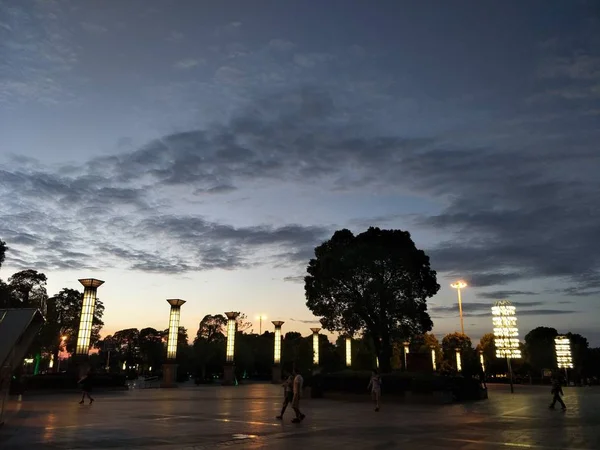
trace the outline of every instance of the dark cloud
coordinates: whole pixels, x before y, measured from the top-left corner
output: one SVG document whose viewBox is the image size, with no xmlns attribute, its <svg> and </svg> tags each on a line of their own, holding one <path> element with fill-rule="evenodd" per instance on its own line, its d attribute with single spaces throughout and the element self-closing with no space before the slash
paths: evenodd
<svg viewBox="0 0 600 450">
<path fill-rule="evenodd" d="M 505 299 L 516 296 L 530 296 L 539 295 L 538 293 L 531 291 L 507 290 L 498 290 L 500 291 L 486 292 L 478 293 L 477 296 L 481 298 L 492 299 L 498 300 Z"/>
<path fill-rule="evenodd" d="M 290 318 L 289 320 L 295 322 L 306 324 L 311 324 L 320 325 L 320 321 L 318 319 L 310 320 L 306 320 Z"/>
<path fill-rule="evenodd" d="M 194 194 L 227 194 L 236 191 L 237 189 L 236 187 L 231 185 L 223 184 L 224 185 L 219 185 L 206 189 L 197 189 Z"/>
<path fill-rule="evenodd" d="M 491 314 L 491 309 L 495 302 L 466 302 L 462 304 L 463 310 L 463 314 L 466 316 L 477 316 L 479 311 L 488 311 L 484 315 Z M 450 314 L 455 315 L 459 310 L 458 302 L 453 305 L 449 306 L 433 306 L 429 308 L 432 314 L 439 315 Z M 523 310 L 519 308 L 530 308 L 536 306 L 540 306 L 546 303 L 539 301 L 533 301 L 529 302 L 511 302 L 518 310 L 518 314 L 521 314 Z"/>
<path fill-rule="evenodd" d="M 552 119 L 532 124 L 533 111 L 523 111 L 521 122 L 499 123 L 497 130 L 486 130 L 483 141 L 478 135 L 450 136 L 402 136 L 379 133 L 338 106 L 331 92 L 309 87 L 259 98 L 238 111 L 228 123 L 164 136 L 132 152 L 94 159 L 71 175 L 26 168 L 2 169 L 0 179 L 6 195 L 19 198 L 7 206 L 36 208 L 41 204 L 56 206 L 44 223 L 56 222 L 52 214 L 61 219 L 72 234 L 79 236 L 75 222 L 85 223 L 87 234 L 97 233 L 112 243 L 120 233 L 148 244 L 158 237 L 175 246 L 172 255 L 164 260 L 152 255 L 132 255 L 133 266 L 142 270 L 168 270 L 173 267 L 191 268 L 242 267 L 256 259 L 255 254 L 262 248 L 285 256 L 286 261 L 304 263 L 312 256 L 312 248 L 331 232 L 324 227 L 306 227 L 301 225 L 241 227 L 210 222 L 201 217 L 160 214 L 159 205 L 169 202 L 164 190 L 184 186 L 191 192 L 224 195 L 251 182 L 273 187 L 275 182 L 319 184 L 324 189 L 348 190 L 382 188 L 435 198 L 446 206 L 438 214 L 418 216 L 409 227 L 427 228 L 449 239 L 428 249 L 433 267 L 440 272 L 463 278 L 473 287 L 502 286 L 522 279 L 549 278 L 562 282 L 565 295 L 592 295 L 600 291 L 600 210 L 596 207 L 600 181 L 597 175 L 600 159 L 595 143 L 600 141 L 600 132 L 596 128 L 583 133 L 555 133 Z M 35 246 L 34 240 L 47 235 L 46 231 L 35 232 L 11 227 L 10 233 L 24 245 Z M 84 208 L 98 208 L 133 229 L 104 222 L 98 211 L 83 215 Z M 568 116 L 560 116 L 565 125 L 583 126 Z"/>
<path fill-rule="evenodd" d="M 570 310 L 548 309 L 533 309 L 531 310 L 517 310 L 517 317 L 522 316 L 533 316 L 556 315 L 564 315 L 575 314 L 581 311 Z M 481 313 L 471 314 L 472 317 L 492 317 L 491 313 Z"/>
<path fill-rule="evenodd" d="M 290 276 L 284 277 L 284 281 L 286 282 L 299 283 L 304 283 L 305 276 L 301 275 L 299 276 Z"/>
</svg>

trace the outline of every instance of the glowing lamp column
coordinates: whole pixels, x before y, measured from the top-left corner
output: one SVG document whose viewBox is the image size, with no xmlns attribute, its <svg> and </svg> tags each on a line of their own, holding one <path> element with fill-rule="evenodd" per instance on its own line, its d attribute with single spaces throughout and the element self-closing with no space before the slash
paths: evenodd
<svg viewBox="0 0 600 450">
<path fill-rule="evenodd" d="M 434 372 L 437 371 L 436 356 L 436 351 L 434 346 L 431 346 L 431 357 L 433 370 Z"/>
<path fill-rule="evenodd" d="M 571 349 L 570 341 L 568 337 L 564 336 L 557 336 L 555 339 L 555 349 L 558 369 L 565 369 L 565 374 L 567 385 L 568 383 L 568 369 L 572 369 L 573 367 Z"/>
<path fill-rule="evenodd" d="M 275 328 L 274 333 L 275 336 L 274 341 L 274 363 L 272 371 L 272 383 L 280 383 L 282 374 L 281 371 L 281 344 L 282 340 L 281 331 L 282 325 L 285 323 L 282 321 L 271 321 Z"/>
<path fill-rule="evenodd" d="M 350 368 L 352 364 L 352 337 L 350 336 L 346 336 L 345 341 L 345 350 L 346 368 Z"/>
<path fill-rule="evenodd" d="M 238 313 L 236 312 L 226 312 L 225 314 L 228 319 L 227 328 L 226 358 L 226 362 L 224 366 L 224 374 L 223 385 L 235 385 L 234 360 L 235 338 Z"/>
<path fill-rule="evenodd" d="M 516 310 L 512 303 L 506 300 L 496 302 L 492 308 L 494 332 L 495 339 L 496 355 L 499 358 L 506 358 L 509 372 L 511 393 L 514 393 L 511 359 L 517 359 L 521 358 L 521 352 L 519 346 Z"/>
<path fill-rule="evenodd" d="M 177 367 L 176 360 L 179 332 L 179 328 L 181 307 L 186 301 L 179 299 L 168 299 L 167 302 L 171 304 L 167 344 L 167 362 L 163 366 L 163 378 L 161 386 L 164 387 L 177 387 L 176 380 Z"/>
<path fill-rule="evenodd" d="M 103 281 L 91 278 L 77 280 L 84 286 L 83 300 L 77 341 L 75 355 L 79 359 L 87 359 L 89 352 L 92 327 L 95 308 L 97 297 L 97 289 L 105 282 Z"/>
<path fill-rule="evenodd" d="M 479 353 L 480 359 L 480 363 L 482 370 L 485 374 L 486 371 L 485 362 L 483 351 L 480 351 Z"/>
<path fill-rule="evenodd" d="M 319 332 L 322 328 L 310 328 L 313 333 L 313 365 L 316 367 L 320 366 L 319 365 Z"/>
<path fill-rule="evenodd" d="M 467 287 L 467 283 L 461 280 L 458 281 L 449 285 L 453 288 L 457 289 L 458 299 L 459 312 L 460 318 L 461 332 L 464 336 L 464 328 L 463 315 L 462 304 L 461 289 L 463 289 Z"/>
<path fill-rule="evenodd" d="M 408 341 L 404 341 L 406 342 L 403 342 L 404 352 L 404 370 L 407 371 L 408 369 L 407 363 L 408 355 L 410 351 L 409 346 L 410 343 Z"/>
<path fill-rule="evenodd" d="M 456 348 L 455 350 L 456 354 L 456 364 L 457 372 L 462 372 L 462 365 L 461 354 L 461 350 L 460 348 Z"/>
</svg>

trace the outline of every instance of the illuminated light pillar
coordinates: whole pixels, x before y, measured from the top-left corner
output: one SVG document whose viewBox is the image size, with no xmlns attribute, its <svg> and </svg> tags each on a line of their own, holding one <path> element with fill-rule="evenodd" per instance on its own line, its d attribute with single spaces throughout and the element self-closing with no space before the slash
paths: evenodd
<svg viewBox="0 0 600 450">
<path fill-rule="evenodd" d="M 436 358 L 436 354 L 435 347 L 431 346 L 431 356 L 433 371 L 436 371 L 437 369 Z"/>
<path fill-rule="evenodd" d="M 486 370 L 484 357 L 483 352 L 483 351 L 480 351 L 479 354 L 480 358 L 480 362 L 482 369 L 482 370 L 485 374 Z"/>
<path fill-rule="evenodd" d="M 409 349 L 409 344 L 411 344 L 407 341 L 405 341 L 404 343 L 403 341 L 404 351 L 404 370 L 406 371 L 408 370 L 407 361 L 408 355 L 410 350 Z"/>
<path fill-rule="evenodd" d="M 461 350 L 458 348 L 455 349 L 456 353 L 456 367 L 458 372 L 462 372 L 462 371 Z"/>
<path fill-rule="evenodd" d="M 345 351 L 346 367 L 350 368 L 352 364 L 352 340 L 351 336 L 346 336 L 345 341 Z"/>
<path fill-rule="evenodd" d="M 313 365 L 318 367 L 319 363 L 319 332 L 322 328 L 310 328 L 313 333 Z"/>
<path fill-rule="evenodd" d="M 467 287 L 467 283 L 462 280 L 460 280 L 450 285 L 453 288 L 457 289 L 458 299 L 459 312 L 460 318 L 461 332 L 463 335 L 465 334 L 464 329 L 462 302 L 461 289 L 463 289 Z"/>
<path fill-rule="evenodd" d="M 555 348 L 557 363 L 557 367 L 560 369 L 564 369 L 565 372 L 566 382 L 568 386 L 568 369 L 572 369 L 573 367 L 571 348 L 570 341 L 568 337 L 564 336 L 557 336 L 555 339 Z"/>
<path fill-rule="evenodd" d="M 517 359 L 521 358 L 521 352 L 519 346 L 516 310 L 512 303 L 506 300 L 502 300 L 497 302 L 492 308 L 496 353 L 497 358 L 506 358 L 510 380 L 510 385 L 511 393 L 514 393 L 513 378 L 511 359 Z"/>
<path fill-rule="evenodd" d="M 75 355 L 79 358 L 87 358 L 89 353 L 91 334 L 95 308 L 97 297 L 97 289 L 105 282 L 94 278 L 78 279 L 78 281 L 84 286 L 83 300 L 77 341 Z"/>
<path fill-rule="evenodd" d="M 227 312 L 224 314 L 228 317 L 227 330 L 226 357 L 226 361 L 224 367 L 224 374 L 223 385 L 235 385 L 234 359 L 235 339 L 237 320 L 239 313 L 235 312 Z"/>
<path fill-rule="evenodd" d="M 282 378 L 281 365 L 281 346 L 282 340 L 281 331 L 282 325 L 285 323 L 282 321 L 271 321 L 275 328 L 274 333 L 275 336 L 274 341 L 274 363 L 272 371 L 272 383 L 280 383 Z"/>
<path fill-rule="evenodd" d="M 171 305 L 170 312 L 167 345 L 167 362 L 163 366 L 163 379 L 160 387 L 177 387 L 176 380 L 177 368 L 176 359 L 178 342 L 181 307 L 185 302 L 185 300 L 177 299 L 168 299 L 167 302 Z"/>
</svg>

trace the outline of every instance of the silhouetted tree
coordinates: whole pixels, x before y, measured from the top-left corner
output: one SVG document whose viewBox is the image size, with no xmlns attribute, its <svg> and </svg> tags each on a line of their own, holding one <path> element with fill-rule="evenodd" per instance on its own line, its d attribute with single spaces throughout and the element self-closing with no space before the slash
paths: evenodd
<svg viewBox="0 0 600 450">
<path fill-rule="evenodd" d="M 461 355 L 462 373 L 467 376 L 472 375 L 479 372 L 479 367 L 475 357 L 475 353 L 472 347 L 471 339 L 465 334 L 455 332 L 447 335 L 442 339 L 443 365 L 445 367 L 450 367 L 453 369 L 457 369 L 456 355 L 456 349 L 460 350 Z"/>
<path fill-rule="evenodd" d="M 221 370 L 225 356 L 226 337 L 225 337 L 227 318 L 221 314 L 213 315 L 207 314 L 200 322 L 193 345 L 195 364 L 195 373 L 198 378 L 205 380 L 214 373 Z"/>
<path fill-rule="evenodd" d="M 154 368 L 159 368 L 165 358 L 166 348 L 163 342 L 165 334 L 151 327 L 140 329 L 139 336 L 139 351 L 140 357 L 145 368 L 153 367 Z"/>
<path fill-rule="evenodd" d="M 12 291 L 9 285 L 4 282 L 5 281 L 0 280 L 0 308 L 10 308 L 14 303 L 16 306 L 16 299 L 14 299 Z"/>
<path fill-rule="evenodd" d="M 74 352 L 78 335 L 80 318 L 83 301 L 83 294 L 79 291 L 72 289 L 64 288 L 56 295 L 48 299 L 47 304 L 46 321 L 32 346 L 32 349 L 50 352 L 56 361 L 61 350 L 66 350 L 71 353 Z M 90 346 L 95 346 L 100 337 L 100 332 L 104 324 L 102 320 L 104 311 L 104 307 L 101 301 L 97 300 L 95 307 L 90 340 Z M 62 340 L 63 335 L 66 339 Z"/>
<path fill-rule="evenodd" d="M 205 339 L 208 343 L 212 342 L 218 334 L 224 335 L 226 330 L 227 320 L 225 316 L 220 314 L 214 315 L 207 314 L 200 322 L 199 327 L 196 335 L 196 339 Z"/>
<path fill-rule="evenodd" d="M 556 365 L 555 344 L 554 340 L 558 333 L 555 328 L 543 327 L 537 327 L 529 332 L 524 338 L 525 341 L 524 354 L 526 360 L 536 375 L 541 375 L 542 369 L 554 369 Z"/>
<path fill-rule="evenodd" d="M 496 357 L 495 338 L 494 333 L 488 333 L 483 335 L 480 339 L 479 345 L 476 347 L 477 352 L 482 351 L 486 367 L 486 371 L 488 374 L 505 373 L 507 369 L 507 367 L 505 359 L 499 359 Z"/>
<path fill-rule="evenodd" d="M 417 249 L 408 232 L 397 230 L 381 230 L 377 227 L 355 236 L 348 229 L 335 232 L 332 238 L 315 249 L 315 258 L 311 259 L 307 268 L 308 275 L 305 279 L 305 289 L 308 307 L 315 315 L 320 316 L 322 325 L 326 330 L 354 333 L 360 330 L 367 330 L 372 338 L 383 371 L 390 371 L 393 340 L 403 339 L 431 330 L 432 322 L 427 311 L 427 299 L 436 294 L 440 287 L 436 280 L 436 272 L 431 269 L 428 256 L 421 250 Z"/>
<path fill-rule="evenodd" d="M 240 312 L 237 318 L 236 327 L 236 331 L 242 333 L 246 332 L 252 328 L 252 323 L 247 319 L 247 315 L 244 313 Z"/>
<path fill-rule="evenodd" d="M 47 279 L 46 275 L 30 268 L 13 274 L 8 280 L 10 289 L 12 290 L 14 297 L 20 302 L 13 306 L 23 307 L 30 307 L 39 308 L 45 315 L 47 311 L 46 307 L 47 297 L 46 287 Z"/>
<path fill-rule="evenodd" d="M 124 362 L 131 363 L 139 361 L 139 330 L 136 328 L 130 328 L 117 331 L 113 335 L 113 339 L 116 348 L 119 352 L 121 356 L 121 360 Z"/>
<path fill-rule="evenodd" d="M 436 364 L 441 364 L 443 358 L 442 349 L 439 341 L 435 335 L 431 333 L 425 333 L 423 334 L 415 335 L 410 343 L 410 352 L 426 353 L 431 354 L 432 347 L 435 352 L 436 356 Z"/>
</svg>

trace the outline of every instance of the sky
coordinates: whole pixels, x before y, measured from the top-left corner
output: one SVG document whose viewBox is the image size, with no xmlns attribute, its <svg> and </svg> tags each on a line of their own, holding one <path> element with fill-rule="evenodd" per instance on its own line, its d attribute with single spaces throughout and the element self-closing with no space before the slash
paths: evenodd
<svg viewBox="0 0 600 450">
<path fill-rule="evenodd" d="M 47 274 L 50 296 L 65 287 L 79 288 L 78 278 L 93 277 L 106 281 L 97 294 L 106 307 L 104 334 L 131 327 L 168 328 L 168 298 L 185 298 L 181 319 L 193 337 L 202 316 L 233 310 L 285 321 L 284 331 L 308 332 L 318 321 L 306 307 L 302 277 L 315 247 L 343 227 L 358 233 L 372 226 L 409 230 L 417 246 L 428 253 L 442 289 L 428 304 L 437 337 L 460 330 L 456 293 L 448 284 L 462 278 L 470 285 L 464 290 L 465 330 L 475 342 L 491 328 L 490 308 L 497 299 L 510 299 L 517 308 L 521 335 L 540 325 L 583 334 L 595 345 L 600 345 L 598 322 L 600 290 L 600 148 L 600 4 L 595 1 L 354 1 L 332 0 L 126 1 L 0 0 L 0 238 L 11 247 L 0 273 L 4 280 L 19 269 L 34 268 Z"/>
</svg>

